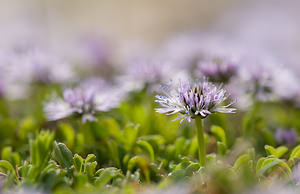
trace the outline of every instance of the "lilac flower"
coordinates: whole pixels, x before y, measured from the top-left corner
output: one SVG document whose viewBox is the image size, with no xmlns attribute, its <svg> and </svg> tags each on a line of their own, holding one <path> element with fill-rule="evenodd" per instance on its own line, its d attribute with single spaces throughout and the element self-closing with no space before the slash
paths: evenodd
<svg viewBox="0 0 300 194">
<path fill-rule="evenodd" d="M 275 69 L 275 75 L 273 81 L 274 89 L 274 93 L 281 99 L 285 101 L 296 103 L 298 103 L 298 102 L 300 95 L 300 81 L 299 79 L 291 69 L 285 66 L 281 67 L 283 68 L 279 68 Z"/>
<path fill-rule="evenodd" d="M 293 170 L 293 179 L 296 185 L 299 185 L 300 183 L 300 168 L 299 164 L 295 166 Z"/>
<path fill-rule="evenodd" d="M 60 83 L 69 82 L 75 79 L 75 74 L 73 69 L 71 65 L 63 61 L 59 58 L 57 54 L 37 48 L 29 50 L 22 55 L 18 56 L 20 58 L 17 62 L 21 63 L 17 66 L 22 69 L 27 69 L 27 76 L 30 77 L 30 82 L 56 83 Z"/>
<path fill-rule="evenodd" d="M 212 81 L 222 83 L 220 82 L 226 83 L 235 75 L 237 74 L 238 65 L 232 60 L 224 58 L 212 57 L 212 58 L 201 60 L 199 61 L 197 70 L 196 71 L 196 76 L 199 77 L 203 77 L 203 76 L 207 77 Z"/>
<path fill-rule="evenodd" d="M 281 143 L 288 144 L 290 146 L 292 146 L 296 144 L 298 140 L 297 134 L 295 130 L 293 129 L 288 130 L 284 130 L 279 128 L 280 129 L 277 129 L 275 134 L 275 138 L 278 143 L 283 144 Z"/>
<path fill-rule="evenodd" d="M 93 116 L 98 112 L 104 112 L 108 111 L 113 108 L 117 107 L 124 96 L 124 92 L 118 88 L 112 86 L 106 83 L 105 81 L 96 79 L 92 79 L 81 83 L 75 88 L 69 88 L 64 90 L 63 95 L 63 99 L 55 97 L 48 103 L 45 104 L 44 111 L 46 114 L 47 120 L 52 121 L 61 119 L 69 116 L 73 114 L 77 114 L 82 116 L 82 122 L 90 121 L 94 121 L 98 120 Z"/>
<path fill-rule="evenodd" d="M 163 95 L 156 95 L 156 102 L 160 104 L 162 108 L 157 108 L 155 112 L 162 113 L 166 113 L 167 115 L 171 115 L 177 113 L 182 114 L 175 120 L 182 119 L 181 122 L 184 120 L 188 120 L 189 122 L 196 117 L 205 118 L 209 115 L 213 113 L 219 112 L 224 113 L 234 113 L 235 109 L 233 108 L 228 108 L 232 103 L 222 107 L 221 103 L 228 99 L 228 94 L 225 89 L 220 86 L 218 87 L 212 83 L 211 83 L 206 80 L 202 80 L 204 81 L 199 81 L 192 84 L 188 82 L 183 84 L 175 85 L 170 84 L 163 87 Z"/>
<path fill-rule="evenodd" d="M 35 47 L 33 48 L 29 48 L 26 50 L 18 51 L 11 50 L 7 50 L 0 52 L 0 63 L 1 91 L 0 91 L 2 95 L 9 99 L 22 99 L 28 96 L 30 87 L 32 83 L 61 83 L 70 82 L 75 80 L 75 73 L 73 68 L 70 64 L 66 63 L 58 56 L 53 52 Z"/>
<path fill-rule="evenodd" d="M 274 80 L 277 75 L 275 73 L 275 69 L 279 68 L 278 61 L 271 58 L 265 58 L 267 57 L 260 58 L 248 56 L 244 56 L 239 62 L 240 66 L 239 67 L 237 76 L 232 78 L 230 82 L 226 86 L 227 90 L 230 92 L 233 97 L 238 99 L 237 104 L 241 109 L 246 109 L 250 107 L 255 101 L 271 101 L 276 99 L 276 95 L 274 93 L 274 88 L 276 87 L 274 84 Z"/>
<path fill-rule="evenodd" d="M 71 41 L 72 48 L 68 48 L 66 52 L 67 52 L 69 56 L 76 64 L 81 72 L 88 74 L 97 75 L 101 75 L 101 77 L 109 77 L 113 73 L 114 69 L 113 62 L 111 61 L 115 58 L 110 57 L 115 53 L 112 52 L 112 46 L 108 40 L 94 35 L 85 35 L 80 37 L 75 41 Z"/>
<path fill-rule="evenodd" d="M 125 79 L 128 90 L 140 90 L 148 86 L 151 91 L 156 90 L 158 84 L 162 82 L 166 82 L 175 77 L 175 78 L 180 76 L 182 77 L 186 77 L 185 71 L 178 68 L 172 62 L 166 59 L 155 59 L 151 57 L 150 58 L 146 57 L 141 57 L 143 58 L 136 59 L 131 62 L 127 65 L 123 75 L 119 77 L 120 82 L 124 82 Z"/>
<path fill-rule="evenodd" d="M 250 94 L 257 100 L 264 101 L 271 99 L 273 96 L 272 89 L 272 83 L 274 76 L 274 69 L 277 64 L 272 61 L 268 59 L 264 59 L 262 60 L 258 59 L 258 60 L 251 61 L 253 60 L 247 61 L 245 63 L 241 69 L 241 80 L 245 83 L 247 91 Z"/>
<path fill-rule="evenodd" d="M 275 194 L 273 193 L 280 194 L 297 194 L 298 188 L 291 185 L 285 185 L 279 182 L 275 181 L 274 182 L 267 186 L 268 187 L 264 186 L 264 187 L 262 186 L 258 187 L 246 192 L 243 193 L 247 194 Z"/>
</svg>

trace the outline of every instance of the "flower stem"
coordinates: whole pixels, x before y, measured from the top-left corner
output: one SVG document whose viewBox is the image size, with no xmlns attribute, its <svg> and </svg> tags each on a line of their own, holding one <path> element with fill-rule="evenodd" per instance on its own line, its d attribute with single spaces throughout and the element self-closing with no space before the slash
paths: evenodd
<svg viewBox="0 0 300 194">
<path fill-rule="evenodd" d="M 196 128 L 196 129 L 198 145 L 198 151 L 199 161 L 201 166 L 205 166 L 206 153 L 204 138 L 203 124 L 203 120 L 201 118 L 197 117 L 195 118 Z"/>
</svg>

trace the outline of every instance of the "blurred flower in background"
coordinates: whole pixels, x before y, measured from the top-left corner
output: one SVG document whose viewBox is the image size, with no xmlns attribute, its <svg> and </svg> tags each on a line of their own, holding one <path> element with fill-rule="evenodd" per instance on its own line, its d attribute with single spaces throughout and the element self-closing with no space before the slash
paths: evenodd
<svg viewBox="0 0 300 194">
<path fill-rule="evenodd" d="M 104 81 L 100 79 L 91 79 L 81 82 L 76 88 L 68 88 L 63 91 L 63 98 L 54 97 L 47 103 L 45 103 L 44 110 L 47 120 L 52 121 L 61 119 L 69 116 L 74 113 L 82 116 L 82 122 L 91 121 L 95 121 L 97 120 L 94 115 L 98 112 L 106 112 L 113 108 L 116 108 L 123 99 L 125 97 L 125 93 L 117 87 L 111 85 Z"/>
<path fill-rule="evenodd" d="M 201 60 L 198 62 L 198 66 L 196 72 L 198 78 L 204 77 L 202 76 L 209 78 L 209 80 L 213 82 L 224 83 L 228 83 L 232 77 L 236 75 L 238 70 L 238 66 L 237 63 L 229 59 L 223 58 L 213 57 L 215 58 L 204 59 L 206 60 Z"/>
<path fill-rule="evenodd" d="M 276 142 L 280 144 L 285 144 L 290 146 L 294 146 L 298 141 L 298 136 L 296 131 L 294 130 L 296 129 L 282 129 L 280 128 L 276 130 L 275 135 Z"/>
</svg>

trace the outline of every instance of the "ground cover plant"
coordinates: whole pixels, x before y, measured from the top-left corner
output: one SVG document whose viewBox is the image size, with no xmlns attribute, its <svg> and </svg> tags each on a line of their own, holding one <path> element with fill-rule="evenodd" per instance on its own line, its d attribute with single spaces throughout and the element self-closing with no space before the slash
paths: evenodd
<svg viewBox="0 0 300 194">
<path fill-rule="evenodd" d="M 84 41 L 85 46 L 55 49 L 46 43 L 35 40 L 16 41 L 13 37 L 5 46 L 0 48 L 0 193 L 53 193 L 57 194 L 72 193 L 162 193 L 189 194 L 196 193 L 219 194 L 266 194 L 270 193 L 291 194 L 300 193 L 300 148 L 298 135 L 300 131 L 300 81 L 297 70 L 290 64 L 288 58 L 282 51 L 270 48 L 274 45 L 267 41 L 257 45 L 244 44 L 249 37 L 237 39 L 224 33 L 197 30 L 192 32 L 184 32 L 169 36 L 154 49 L 138 51 L 125 46 L 128 52 L 125 56 L 116 51 L 109 51 L 108 46 L 93 38 Z M 75 45 L 72 41 L 66 40 L 63 45 Z"/>
</svg>

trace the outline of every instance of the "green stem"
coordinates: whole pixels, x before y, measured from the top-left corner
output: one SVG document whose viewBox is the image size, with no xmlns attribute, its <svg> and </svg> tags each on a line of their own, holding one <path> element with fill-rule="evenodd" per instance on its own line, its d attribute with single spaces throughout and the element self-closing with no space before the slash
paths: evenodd
<svg viewBox="0 0 300 194">
<path fill-rule="evenodd" d="M 199 161 L 201 166 L 205 166 L 206 153 L 205 148 L 204 136 L 203 125 L 203 121 L 200 117 L 196 117 L 195 119 L 196 127 L 197 136 L 198 144 L 198 151 Z"/>
</svg>

